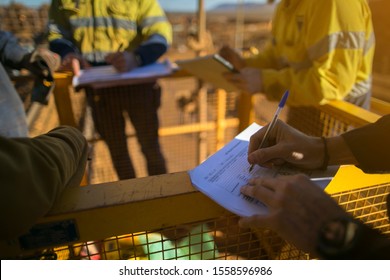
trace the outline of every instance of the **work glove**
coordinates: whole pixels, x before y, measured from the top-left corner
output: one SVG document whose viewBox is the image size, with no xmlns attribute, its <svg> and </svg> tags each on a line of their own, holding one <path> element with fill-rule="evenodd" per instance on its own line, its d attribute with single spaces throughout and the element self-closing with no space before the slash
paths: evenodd
<svg viewBox="0 0 390 280">
<path fill-rule="evenodd" d="M 26 54 L 23 60 L 23 66 L 28 70 L 34 75 L 43 79 L 48 77 L 50 75 L 52 76 L 55 71 L 60 67 L 61 63 L 61 59 L 59 55 L 48 50 L 43 48 L 38 48 L 30 53 Z"/>
<path fill-rule="evenodd" d="M 26 55 L 23 60 L 24 67 L 32 73 L 35 77 L 34 85 L 32 94 L 31 101 L 38 102 L 42 104 L 47 105 L 49 96 L 54 87 L 53 73 L 60 67 L 61 63 L 61 59 L 59 55 L 48 50 L 43 48 L 38 48 L 34 51 Z"/>
</svg>

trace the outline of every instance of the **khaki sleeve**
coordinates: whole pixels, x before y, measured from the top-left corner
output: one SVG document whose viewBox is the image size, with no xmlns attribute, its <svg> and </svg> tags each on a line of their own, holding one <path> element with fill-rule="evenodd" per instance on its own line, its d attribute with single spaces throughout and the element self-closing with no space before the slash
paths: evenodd
<svg viewBox="0 0 390 280">
<path fill-rule="evenodd" d="M 47 213 L 65 188 L 78 186 L 84 173 L 88 151 L 88 146 L 85 138 L 77 129 L 70 127 L 59 127 L 44 135 L 33 138 L 6 138 L 0 137 L 0 177 L 2 181 L 0 189 L 0 210 L 2 214 L 0 220 L 3 229 L 0 234 L 0 239 L 2 240 L 16 237 L 26 232 L 36 221 Z"/>
</svg>

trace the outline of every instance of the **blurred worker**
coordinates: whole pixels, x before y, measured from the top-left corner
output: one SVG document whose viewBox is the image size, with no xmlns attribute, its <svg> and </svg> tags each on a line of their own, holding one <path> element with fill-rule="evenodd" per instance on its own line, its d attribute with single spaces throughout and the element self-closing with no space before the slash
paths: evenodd
<svg viewBox="0 0 390 280">
<path fill-rule="evenodd" d="M 167 51 L 172 37 L 171 27 L 157 0 L 129 1 L 120 0 L 116 1 L 107 0 L 95 1 L 90 0 L 82 1 L 70 1 L 52 0 L 49 12 L 49 35 L 50 49 L 60 54 L 63 60 L 63 69 L 70 69 L 76 58 L 82 67 L 96 66 L 111 64 L 120 72 L 125 72 L 154 62 Z M 156 81 L 142 84 L 119 86 L 114 86 L 105 90 L 86 88 L 88 103 L 91 108 L 95 127 L 102 138 L 108 145 L 115 168 L 120 179 L 134 178 L 136 175 L 129 154 L 125 129 L 125 120 L 123 113 L 127 113 L 135 129 L 140 146 L 146 158 L 148 174 L 153 175 L 166 173 L 166 163 L 160 148 L 158 133 L 159 125 L 158 112 L 161 96 L 161 90 Z"/>
<path fill-rule="evenodd" d="M 9 76 L 5 69 L 14 69 L 19 70 L 23 68 L 27 69 L 41 81 L 46 78 L 59 66 L 60 60 L 59 56 L 56 54 L 44 49 L 37 49 L 31 52 L 23 48 L 19 43 L 17 38 L 11 33 L 0 30 L 0 135 L 7 137 L 24 137 L 28 135 L 28 131 L 25 111 L 20 97 L 15 89 L 13 84 Z M 45 102 L 47 96 L 41 96 Z M 31 98 L 38 97 L 35 95 Z M 42 93 L 37 91 L 37 94 Z"/>
<path fill-rule="evenodd" d="M 25 233 L 42 217 L 51 209 L 55 201 L 66 187 L 79 186 L 84 173 L 88 150 L 88 146 L 85 138 L 77 129 L 70 127 L 58 127 L 43 135 L 32 138 L 10 138 L 0 137 L 0 176 L 1 180 L 0 197 L 0 220 L 2 227 L 0 234 L 0 240 L 5 240 L 17 237 Z"/>
<path fill-rule="evenodd" d="M 244 227 L 264 227 L 272 229 L 279 233 L 282 237 L 299 248 L 318 257 L 326 259 L 390 259 L 390 239 L 349 215 L 329 196 L 306 176 L 301 175 L 274 178 L 252 178 L 247 186 L 242 187 L 241 192 L 246 195 L 257 199 L 268 205 L 269 213 L 240 219 L 240 225 Z M 335 137 L 325 138 L 307 136 L 282 122 L 278 121 L 270 136 L 270 144 L 264 148 L 257 149 L 265 134 L 265 128 L 261 129 L 251 137 L 248 153 L 248 161 L 252 164 L 258 164 L 263 166 L 278 165 L 286 162 L 301 167 L 311 169 L 325 167 L 329 165 L 353 164 L 368 173 L 390 173 L 390 115 L 386 115 L 373 124 L 364 126 Z M 388 216 L 390 213 L 390 196 L 387 196 Z"/>
<path fill-rule="evenodd" d="M 291 93 L 287 104 L 292 108 L 288 117 L 288 122 L 299 126 L 299 114 L 301 110 L 306 110 L 308 106 L 314 106 L 330 100 L 344 100 L 367 109 L 370 105 L 372 64 L 375 43 L 370 10 L 366 0 L 281 0 L 276 9 L 272 23 L 271 37 L 265 49 L 257 55 L 244 60 L 233 50 L 227 46 L 222 48 L 219 53 L 232 63 L 241 73 L 226 75 L 227 79 L 243 91 L 251 93 L 264 93 L 269 100 L 280 100 L 282 94 L 288 89 Z"/>
</svg>

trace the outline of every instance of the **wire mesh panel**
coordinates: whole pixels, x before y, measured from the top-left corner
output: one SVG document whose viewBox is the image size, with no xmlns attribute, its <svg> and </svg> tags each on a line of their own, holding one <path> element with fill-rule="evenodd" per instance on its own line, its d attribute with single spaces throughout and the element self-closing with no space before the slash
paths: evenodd
<svg viewBox="0 0 390 280">
<path fill-rule="evenodd" d="M 296 248 L 278 236 L 275 232 L 265 229 L 258 230 L 244 229 L 238 226 L 238 217 L 234 215 L 233 215 L 153 230 L 147 230 L 130 234 L 110 237 L 97 241 L 92 241 L 85 243 L 78 243 L 66 246 L 43 250 L 30 258 L 53 259 L 76 259 L 85 260 L 96 259 L 117 260 L 121 259 L 134 260 L 209 260 L 213 259 L 230 260 L 281 259 L 290 260 L 311 259 L 310 255 Z M 386 211 L 386 198 L 390 191 L 390 184 L 382 184 L 336 194 L 332 195 L 336 201 L 356 218 L 388 235 L 390 234 L 390 226 Z"/>
<path fill-rule="evenodd" d="M 226 100 L 222 100 L 225 110 L 222 117 L 217 111 L 220 102 L 214 89 L 208 85 L 200 85 L 204 88 L 199 88 L 198 80 L 192 78 L 171 78 L 158 80 L 162 92 L 154 96 L 159 125 L 159 137 L 152 133 L 156 124 L 150 116 L 150 109 L 143 109 L 144 104 L 137 105 L 136 96 L 144 95 L 143 90 L 131 85 L 124 88 L 85 89 L 86 93 L 76 93 L 78 100 L 72 94 L 72 99 L 75 116 L 80 128 L 91 144 L 90 156 L 92 160 L 89 164 L 88 176 L 91 184 L 107 182 L 136 177 L 143 177 L 160 173 L 172 173 L 192 169 L 208 156 L 216 151 L 218 142 L 216 131 L 218 126 L 216 123 L 218 118 L 237 120 L 237 93 L 228 94 Z M 153 147 L 147 148 L 145 143 L 150 141 L 157 137 L 161 152 L 165 162 L 165 171 L 160 168 L 158 172 L 151 172 L 150 161 L 157 156 L 150 155 Z M 238 122 L 234 125 L 229 124 L 225 125 L 222 143 L 230 140 L 237 134 Z M 199 101 L 199 90 L 205 90 L 205 100 Z M 130 175 L 126 173 L 132 164 L 135 174 Z M 96 111 L 101 116 L 97 121 Z M 121 105 L 127 102 L 127 107 Z M 126 138 L 126 143 L 120 140 Z M 153 102 L 152 96 L 149 102 Z M 86 106 L 86 98 L 89 106 Z M 146 131 L 144 135 L 139 133 Z M 135 114 L 136 109 L 139 113 Z"/>
<path fill-rule="evenodd" d="M 239 217 L 228 212 L 200 193 L 193 189 L 186 173 L 182 172 L 175 174 L 169 174 L 79 188 L 68 189 L 59 203 L 60 208 L 54 210 L 53 216 L 46 219 L 32 228 L 28 234 L 5 244 L 0 243 L 0 254 L 8 258 L 35 259 L 127 259 L 131 260 L 180 259 L 196 260 L 201 259 L 247 260 L 258 259 L 311 259 L 311 256 L 297 249 L 272 231 L 267 229 L 245 229 L 238 226 Z M 336 201 L 356 218 L 388 235 L 390 234 L 390 226 L 386 206 L 386 199 L 390 192 L 390 183 L 385 183 L 337 193 L 332 195 Z"/>
<path fill-rule="evenodd" d="M 77 244 L 46 250 L 42 253 L 41 258 L 71 259 L 102 259 L 117 260 L 121 259 L 136 260 L 238 260 L 265 259 L 307 259 L 308 255 L 292 247 L 270 230 L 255 231 L 239 228 L 236 216 L 226 217 L 151 231 L 142 232 L 112 237 L 103 240 Z"/>
<path fill-rule="evenodd" d="M 313 107 L 301 107 L 297 108 L 290 108 L 287 118 L 287 123 L 306 134 L 314 136 L 332 136 L 340 134 L 344 132 L 353 127 L 351 125 L 348 121 L 343 120 L 321 110 L 321 109 Z"/>
<path fill-rule="evenodd" d="M 297 129 L 309 135 L 316 136 L 334 136 L 351 129 L 359 127 L 366 124 L 374 122 L 378 119 L 380 115 L 356 106 L 345 101 L 337 100 L 333 100 L 323 105 L 310 107 L 291 107 L 287 106 L 280 115 L 280 119 Z M 267 100 L 264 96 L 260 95 L 253 98 L 253 110 L 255 121 L 264 126 L 272 120 L 274 113 L 279 103 Z"/>
<path fill-rule="evenodd" d="M 386 184 L 382 185 L 378 185 L 351 191 L 344 192 L 333 195 L 340 205 L 354 216 L 370 226 L 379 230 L 383 233 L 390 235 L 390 227 L 389 218 L 387 214 L 387 207 L 386 200 L 387 196 L 390 192 L 390 184 Z"/>
</svg>

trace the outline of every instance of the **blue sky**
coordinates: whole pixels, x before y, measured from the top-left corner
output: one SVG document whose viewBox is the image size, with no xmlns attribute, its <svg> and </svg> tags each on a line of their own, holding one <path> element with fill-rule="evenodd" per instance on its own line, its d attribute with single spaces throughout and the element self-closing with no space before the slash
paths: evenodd
<svg viewBox="0 0 390 280">
<path fill-rule="evenodd" d="M 196 11 L 198 1 L 196 0 L 159 0 L 162 7 L 167 11 Z M 204 2 L 206 9 L 212 8 L 222 3 L 236 3 L 240 1 L 240 0 L 204 0 Z M 21 3 L 27 6 L 39 6 L 44 3 L 49 3 L 51 0 L 14 0 L 14 2 Z M 241 0 L 246 2 L 265 3 L 267 0 Z M 0 0 L 0 5 L 7 5 L 13 1 L 11 0 Z"/>
</svg>

